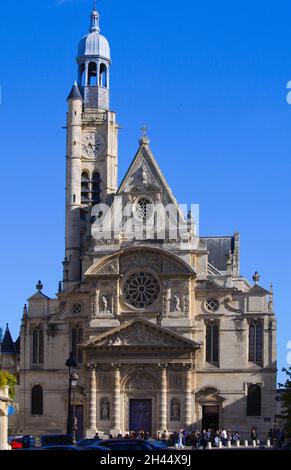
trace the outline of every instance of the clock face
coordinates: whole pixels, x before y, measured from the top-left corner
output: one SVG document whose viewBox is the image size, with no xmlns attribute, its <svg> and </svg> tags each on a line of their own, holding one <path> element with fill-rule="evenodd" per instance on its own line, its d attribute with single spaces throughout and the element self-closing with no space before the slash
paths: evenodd
<svg viewBox="0 0 291 470">
<path fill-rule="evenodd" d="M 93 159 L 100 156 L 104 152 L 105 148 L 105 142 L 103 138 L 100 134 L 96 133 L 88 133 L 83 136 L 82 141 L 82 155 L 84 158 L 88 158 Z"/>
</svg>

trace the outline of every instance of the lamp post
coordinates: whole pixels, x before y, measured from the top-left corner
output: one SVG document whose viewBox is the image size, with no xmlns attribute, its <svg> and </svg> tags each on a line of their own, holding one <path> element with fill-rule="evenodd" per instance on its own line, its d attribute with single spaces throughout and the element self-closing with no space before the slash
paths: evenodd
<svg viewBox="0 0 291 470">
<path fill-rule="evenodd" d="M 66 367 L 68 367 L 69 377 L 69 382 L 68 399 L 68 403 L 67 424 L 67 435 L 73 435 L 73 429 L 72 423 L 73 425 L 72 419 L 71 400 L 72 380 L 72 376 L 77 366 L 77 363 L 75 358 L 73 352 L 71 352 L 66 362 Z"/>
<path fill-rule="evenodd" d="M 73 444 L 77 443 L 76 442 L 77 421 L 75 410 L 75 392 L 77 384 L 79 377 L 75 369 L 73 371 L 70 378 L 71 386 L 71 387 L 73 391 L 73 405 L 72 410 L 73 408 L 72 419 L 72 436 Z"/>
</svg>

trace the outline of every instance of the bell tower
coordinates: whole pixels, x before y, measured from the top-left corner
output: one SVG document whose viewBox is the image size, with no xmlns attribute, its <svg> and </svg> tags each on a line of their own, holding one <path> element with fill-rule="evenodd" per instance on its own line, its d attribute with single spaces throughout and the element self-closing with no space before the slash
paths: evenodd
<svg viewBox="0 0 291 470">
<path fill-rule="evenodd" d="M 118 150 L 118 129 L 115 112 L 110 111 L 110 70 L 111 60 L 110 47 L 106 38 L 100 34 L 100 16 L 98 11 L 94 8 L 91 14 L 89 33 L 83 37 L 79 43 L 77 59 L 78 76 L 68 97 L 67 130 L 66 200 L 66 255 L 64 265 L 64 289 L 72 287 L 72 283 L 80 282 L 82 278 L 82 257 L 88 253 L 91 239 L 91 211 L 93 206 L 100 203 L 110 204 L 117 190 Z"/>
</svg>

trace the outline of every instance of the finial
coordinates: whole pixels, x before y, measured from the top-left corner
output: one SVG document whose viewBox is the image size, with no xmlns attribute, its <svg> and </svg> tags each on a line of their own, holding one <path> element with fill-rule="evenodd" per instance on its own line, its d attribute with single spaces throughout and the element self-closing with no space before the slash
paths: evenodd
<svg viewBox="0 0 291 470">
<path fill-rule="evenodd" d="M 258 272 L 257 270 L 253 276 L 253 280 L 255 284 L 256 286 L 260 280 L 260 276 L 261 277 Z"/>
<path fill-rule="evenodd" d="M 271 282 L 270 286 L 269 299 L 268 305 L 270 314 L 271 313 L 273 312 L 273 298 L 274 294 L 273 285 Z"/>
<path fill-rule="evenodd" d="M 58 288 L 58 292 L 59 294 L 63 292 L 62 283 L 62 281 L 59 281 Z"/>
<path fill-rule="evenodd" d="M 27 306 L 25 303 L 23 310 L 23 319 L 25 319 L 26 320 L 28 316 Z"/>
<path fill-rule="evenodd" d="M 0 345 L 2 343 L 3 339 L 3 330 L 0 326 Z"/>
<path fill-rule="evenodd" d="M 147 146 L 150 142 L 150 141 L 147 134 L 148 128 L 148 126 L 147 125 L 143 125 L 141 129 L 142 134 L 141 137 L 139 141 L 140 145 L 146 144 Z"/>
<path fill-rule="evenodd" d="M 100 16 L 98 11 L 97 10 L 96 6 L 96 2 L 97 1 L 93 2 L 93 10 L 91 14 L 91 19 L 90 32 L 100 32 Z"/>
<path fill-rule="evenodd" d="M 10 324 L 6 323 L 6 330 L 9 330 L 9 325 Z"/>
<path fill-rule="evenodd" d="M 40 292 L 42 291 L 43 287 L 43 285 L 40 280 L 39 280 L 36 286 L 37 291 Z"/>
</svg>

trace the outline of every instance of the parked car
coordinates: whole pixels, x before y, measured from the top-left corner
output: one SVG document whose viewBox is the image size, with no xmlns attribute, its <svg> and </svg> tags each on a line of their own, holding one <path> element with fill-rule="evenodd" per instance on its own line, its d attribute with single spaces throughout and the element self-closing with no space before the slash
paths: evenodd
<svg viewBox="0 0 291 470">
<path fill-rule="evenodd" d="M 54 435 L 42 435 L 41 438 L 41 445 L 42 447 L 49 446 L 61 446 L 61 445 L 65 446 L 69 446 L 73 445 L 72 435 L 55 434 L 52 434 Z"/>
<path fill-rule="evenodd" d="M 162 447 L 156 445 L 156 441 L 146 440 L 140 440 L 120 439 L 113 439 L 109 440 L 102 440 L 102 446 L 110 450 L 115 451 L 147 451 L 161 449 Z M 95 445 L 94 448 L 98 449 L 99 445 Z"/>
<path fill-rule="evenodd" d="M 102 442 L 100 438 L 87 438 L 85 439 L 84 439 L 77 441 L 77 446 L 84 447 L 85 447 L 97 444 Z"/>
<path fill-rule="evenodd" d="M 34 448 L 36 445 L 36 441 L 34 437 L 29 435 L 25 435 L 27 436 L 19 436 L 11 437 L 8 441 L 10 445 L 12 450 L 20 449 L 25 448 Z"/>
<path fill-rule="evenodd" d="M 12 450 L 19 449 L 23 448 L 22 447 L 22 436 L 15 436 L 11 438 L 8 441 L 10 445 Z"/>
</svg>

